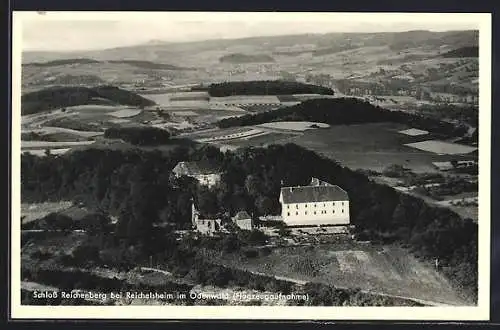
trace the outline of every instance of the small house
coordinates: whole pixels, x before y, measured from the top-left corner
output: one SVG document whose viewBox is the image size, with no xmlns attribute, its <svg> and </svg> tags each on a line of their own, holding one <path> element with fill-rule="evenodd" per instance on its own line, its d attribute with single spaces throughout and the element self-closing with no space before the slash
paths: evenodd
<svg viewBox="0 0 500 330">
<path fill-rule="evenodd" d="M 245 211 L 240 211 L 233 217 L 233 221 L 240 229 L 247 230 L 253 230 L 253 220 L 251 216 Z"/>
</svg>

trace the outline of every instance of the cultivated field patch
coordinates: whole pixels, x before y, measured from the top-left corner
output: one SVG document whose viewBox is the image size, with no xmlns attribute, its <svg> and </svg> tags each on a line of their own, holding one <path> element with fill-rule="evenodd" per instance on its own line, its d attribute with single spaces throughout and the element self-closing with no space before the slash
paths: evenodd
<svg viewBox="0 0 500 330">
<path fill-rule="evenodd" d="M 430 132 L 427 131 L 413 128 L 410 128 L 410 129 L 399 131 L 399 133 L 411 136 L 417 136 L 426 135 Z"/>
<path fill-rule="evenodd" d="M 413 148 L 438 154 L 446 154 L 450 155 L 463 154 L 467 154 L 472 152 L 478 149 L 477 147 L 473 147 L 459 144 L 436 140 L 427 140 L 429 141 L 424 141 L 412 143 L 404 144 Z"/>
<path fill-rule="evenodd" d="M 108 115 L 119 118 L 127 118 L 134 117 L 138 115 L 143 111 L 139 109 L 122 109 L 124 110 L 119 110 L 111 113 Z"/>
<path fill-rule="evenodd" d="M 36 141 L 21 141 L 21 150 L 24 151 L 24 150 L 39 149 L 43 148 L 48 149 L 55 149 L 72 147 L 77 146 L 89 145 L 95 142 L 93 141 L 78 141 L 58 142 Z"/>
<path fill-rule="evenodd" d="M 128 123 L 131 121 L 127 119 L 122 119 L 118 118 L 120 119 L 110 119 L 109 122 L 115 124 L 119 124 Z"/>
<path fill-rule="evenodd" d="M 43 157 L 47 155 L 47 149 L 31 149 L 27 150 L 23 150 L 22 152 L 24 153 L 25 152 L 34 155 L 34 156 Z M 72 149 L 70 148 L 58 148 L 54 149 L 49 149 L 50 154 L 53 155 L 60 155 L 65 153 Z"/>
<path fill-rule="evenodd" d="M 187 117 L 190 116 L 198 116 L 199 114 L 193 111 L 174 111 L 170 113 L 174 114 L 172 115 L 179 116 Z"/>
<path fill-rule="evenodd" d="M 438 170 L 431 162 L 449 161 L 453 159 L 462 160 L 465 156 L 458 155 L 440 155 L 405 146 L 405 144 L 421 141 L 421 137 L 411 137 L 397 132 L 409 128 L 405 125 L 392 123 L 370 123 L 355 125 L 337 125 L 326 129 L 316 130 L 308 130 L 293 138 L 286 140 L 312 150 L 337 161 L 344 165 L 354 169 L 367 169 L 381 172 L 390 165 L 397 164 L 408 168 L 417 173 L 428 172 L 437 172 Z"/>
<path fill-rule="evenodd" d="M 326 128 L 330 127 L 330 125 L 323 123 L 312 122 L 300 121 L 283 121 L 279 122 L 273 122 L 256 125 L 259 127 L 284 130 L 303 131 L 311 129 L 315 129 L 317 127 L 311 127 L 314 125 L 320 128 Z"/>
<path fill-rule="evenodd" d="M 228 140 L 246 138 L 253 136 L 256 136 L 264 132 L 263 130 L 253 128 L 255 129 L 250 129 L 246 131 L 229 134 L 222 135 L 210 137 L 199 139 L 196 141 L 201 142 L 208 142 L 217 141 Z"/>
<path fill-rule="evenodd" d="M 32 131 L 41 134 L 65 133 L 76 135 L 80 137 L 83 137 L 88 138 L 103 135 L 103 132 L 83 131 L 66 128 L 60 127 L 56 127 L 46 126 L 42 128 L 38 130 L 36 130 Z"/>
</svg>

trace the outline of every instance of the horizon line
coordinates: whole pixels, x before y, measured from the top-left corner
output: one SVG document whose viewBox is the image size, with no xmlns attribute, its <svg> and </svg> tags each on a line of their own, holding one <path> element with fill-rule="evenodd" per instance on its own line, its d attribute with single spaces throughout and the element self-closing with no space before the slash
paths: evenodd
<svg viewBox="0 0 500 330">
<path fill-rule="evenodd" d="M 214 38 L 179 41 L 171 41 L 159 39 L 152 39 L 148 41 L 139 43 L 119 45 L 107 48 L 93 48 L 73 50 L 54 50 L 32 49 L 23 49 L 21 53 L 27 53 L 31 52 L 35 53 L 56 53 L 67 54 L 92 51 L 104 51 L 125 48 L 129 48 L 143 46 L 154 46 L 170 44 L 186 44 L 203 42 L 226 41 L 230 41 L 245 40 L 257 38 L 296 37 L 311 35 L 316 36 L 339 34 L 351 35 L 360 34 L 388 34 L 393 33 L 397 34 L 413 32 L 420 32 L 443 33 L 479 31 L 479 29 L 465 29 L 459 30 L 455 29 L 447 30 L 417 29 L 408 29 L 410 30 L 400 31 L 356 32 L 334 32 L 336 31 L 320 33 L 312 32 L 307 32 L 296 34 L 257 35 L 234 38 L 234 37 L 225 38 L 221 37 Z"/>
</svg>

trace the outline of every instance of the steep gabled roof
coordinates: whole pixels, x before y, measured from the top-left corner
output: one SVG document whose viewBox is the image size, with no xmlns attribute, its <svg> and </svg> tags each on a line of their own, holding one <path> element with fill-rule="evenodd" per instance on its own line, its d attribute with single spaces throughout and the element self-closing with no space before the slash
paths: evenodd
<svg viewBox="0 0 500 330">
<path fill-rule="evenodd" d="M 281 189 L 281 193 L 283 201 L 283 203 L 289 204 L 292 203 L 312 203 L 316 202 L 337 201 L 347 201 L 349 200 L 347 192 L 338 186 L 334 185 L 330 185 L 326 186 L 315 186 L 293 187 L 285 187 Z"/>
<path fill-rule="evenodd" d="M 197 162 L 180 162 L 174 167 L 173 172 L 179 175 L 185 175 L 189 176 L 196 175 L 200 175 L 213 174 L 220 173 L 220 169 L 215 165 L 211 163 L 203 161 Z"/>
<path fill-rule="evenodd" d="M 233 218 L 233 220 L 237 221 L 238 220 L 242 220 L 251 219 L 251 216 L 245 211 L 239 211 Z"/>
</svg>

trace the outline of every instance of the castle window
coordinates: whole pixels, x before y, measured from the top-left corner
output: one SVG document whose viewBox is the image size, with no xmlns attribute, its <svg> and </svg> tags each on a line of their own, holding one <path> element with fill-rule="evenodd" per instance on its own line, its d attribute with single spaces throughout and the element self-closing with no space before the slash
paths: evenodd
<svg viewBox="0 0 500 330">
<path fill-rule="evenodd" d="M 307 204 L 305 204 L 305 208 L 307 208 Z"/>
<path fill-rule="evenodd" d="M 332 210 L 332 213 L 335 213 L 335 210 Z"/>
<path fill-rule="evenodd" d="M 307 211 L 305 211 L 305 215 L 307 215 Z"/>
<path fill-rule="evenodd" d="M 342 209 L 342 213 L 344 213 L 344 209 Z"/>
<path fill-rule="evenodd" d="M 291 208 L 290 207 L 290 205 L 287 205 L 287 209 Z"/>
<path fill-rule="evenodd" d="M 314 203 L 314 207 L 317 207 L 316 203 L 315 205 Z"/>
<path fill-rule="evenodd" d="M 335 206 L 335 202 L 332 202 L 332 206 Z"/>
<path fill-rule="evenodd" d="M 290 216 L 290 212 L 288 212 L 287 215 Z"/>
<path fill-rule="evenodd" d="M 298 212 L 296 212 L 296 215 L 298 215 Z"/>
<path fill-rule="evenodd" d="M 316 215 L 316 211 L 314 211 L 315 216 Z"/>
<path fill-rule="evenodd" d="M 298 209 L 298 204 L 296 204 L 296 209 Z"/>
<path fill-rule="evenodd" d="M 342 202 L 342 207 L 344 204 L 344 202 Z"/>
<path fill-rule="evenodd" d="M 325 203 L 323 203 L 323 207 L 327 206 L 325 204 Z"/>
</svg>

